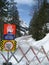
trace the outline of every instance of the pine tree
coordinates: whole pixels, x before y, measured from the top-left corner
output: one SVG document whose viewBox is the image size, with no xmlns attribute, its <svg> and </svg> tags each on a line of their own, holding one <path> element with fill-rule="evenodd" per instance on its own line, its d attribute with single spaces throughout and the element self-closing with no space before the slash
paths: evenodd
<svg viewBox="0 0 49 65">
<path fill-rule="evenodd" d="M 19 26 L 20 25 L 20 20 L 19 20 L 19 13 L 17 9 L 17 6 L 16 7 L 17 3 L 16 2 L 14 2 L 14 0 L 9 1 L 9 5 L 8 5 L 8 17 L 12 19 L 10 21 L 8 21 L 8 23 L 12 23 L 13 24 L 13 23 L 16 24 L 16 27 L 18 30 L 16 30 L 17 33 L 16 33 L 16 37 L 22 36 L 20 35 L 20 30 L 19 29 L 21 28 Z M 19 31 L 18 30 L 19 30 Z"/>
<path fill-rule="evenodd" d="M 7 0 L 1 0 L 0 3 L 0 18 L 3 16 L 7 15 L 6 14 L 5 7 L 6 9 Z"/>
<path fill-rule="evenodd" d="M 47 19 L 49 15 L 47 11 L 47 6 L 48 6 L 46 2 L 47 1 L 44 1 L 42 6 L 36 14 L 36 11 L 30 23 L 29 30 L 29 34 L 32 34 L 32 37 L 37 40 L 40 40 L 41 39 L 45 36 L 48 31 L 47 27 L 47 23 L 49 23 L 49 21 L 47 21 Z"/>
<path fill-rule="evenodd" d="M 4 20 L 3 20 L 6 15 L 7 17 L 7 13 L 5 9 L 7 6 L 6 7 L 7 1 L 8 0 L 1 0 L 0 3 L 0 40 L 1 40 L 3 33 L 3 26 Z"/>
<path fill-rule="evenodd" d="M 17 31 L 17 29 L 21 29 L 19 28 L 21 27 L 17 26 L 18 25 L 20 24 L 18 11 L 17 9 L 16 2 L 15 4 L 14 0 L 9 1 L 5 0 L 1 0 L 2 5 L 1 3 L 0 6 L 0 27 L 1 25 L 0 30 L 0 36 L 3 40 L 3 27 L 4 23 L 11 23 L 16 24 L 16 27 L 17 28 L 16 31 L 17 32 L 16 37 L 20 36 L 20 31 Z"/>
</svg>

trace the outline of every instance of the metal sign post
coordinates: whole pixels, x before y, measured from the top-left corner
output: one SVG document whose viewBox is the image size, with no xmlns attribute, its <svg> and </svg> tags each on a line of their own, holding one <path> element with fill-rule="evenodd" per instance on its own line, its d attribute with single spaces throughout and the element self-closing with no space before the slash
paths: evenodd
<svg viewBox="0 0 49 65">
<path fill-rule="evenodd" d="M 15 39 L 16 29 L 16 25 L 14 24 L 4 24 L 4 31 L 3 35 L 4 33 L 3 37 L 4 35 L 4 40 L 2 40 L 2 44 L 1 45 L 2 51 L 6 51 L 7 53 L 7 58 L 1 53 L 0 53 L 4 59 L 5 61 L 6 62 L 2 64 L 5 65 L 12 65 L 11 61 L 10 63 L 9 60 L 9 51 L 11 54 L 15 59 L 17 62 L 17 60 L 13 53 L 11 52 L 14 52 L 16 49 L 16 45 L 17 45 L 15 40 L 13 39 Z"/>
</svg>

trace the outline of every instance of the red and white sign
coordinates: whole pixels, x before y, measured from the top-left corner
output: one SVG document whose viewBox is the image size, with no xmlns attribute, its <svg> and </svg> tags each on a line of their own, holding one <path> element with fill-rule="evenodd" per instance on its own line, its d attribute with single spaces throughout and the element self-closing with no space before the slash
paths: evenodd
<svg viewBox="0 0 49 65">
<path fill-rule="evenodd" d="M 14 24 L 4 24 L 4 35 L 9 33 L 9 32 L 15 35 L 16 33 L 16 25 Z"/>
<path fill-rule="evenodd" d="M 4 45 L 5 50 L 12 50 L 13 46 L 14 47 L 13 43 L 9 41 L 10 42 L 6 42 Z"/>
</svg>

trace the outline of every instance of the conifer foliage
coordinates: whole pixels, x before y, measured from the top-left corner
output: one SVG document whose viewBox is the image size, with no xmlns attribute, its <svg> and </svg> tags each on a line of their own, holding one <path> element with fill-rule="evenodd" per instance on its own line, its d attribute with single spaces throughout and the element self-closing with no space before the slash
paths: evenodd
<svg viewBox="0 0 49 65">
<path fill-rule="evenodd" d="M 29 34 L 32 34 L 32 37 L 37 40 L 39 40 L 43 38 L 46 34 L 47 32 L 48 34 L 48 30 L 47 25 L 49 23 L 48 19 L 49 15 L 48 10 L 49 8 L 47 8 L 49 5 L 49 3 L 48 5 L 46 1 L 44 1 L 42 6 L 37 13 L 36 11 L 34 15 L 32 18 L 31 22 L 30 23 L 29 30 Z"/>
</svg>

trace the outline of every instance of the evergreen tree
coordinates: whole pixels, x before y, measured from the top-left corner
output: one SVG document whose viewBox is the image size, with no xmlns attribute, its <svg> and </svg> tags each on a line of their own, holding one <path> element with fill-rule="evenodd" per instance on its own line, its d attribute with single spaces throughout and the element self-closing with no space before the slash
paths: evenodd
<svg viewBox="0 0 49 65">
<path fill-rule="evenodd" d="M 6 15 L 5 7 L 6 8 L 7 7 L 6 4 L 7 4 L 7 0 L 1 0 L 0 3 L 0 18 Z"/>
<path fill-rule="evenodd" d="M 5 8 L 7 7 L 6 4 L 7 4 L 7 0 L 1 0 L 0 3 L 0 40 L 1 40 L 3 33 L 3 26 L 4 20 L 3 20 L 6 15 L 7 17 L 7 13 Z"/>
<path fill-rule="evenodd" d="M 13 24 L 16 24 L 16 27 L 18 30 L 16 30 L 17 33 L 16 33 L 16 37 L 17 37 L 22 35 L 20 35 L 20 30 L 19 30 L 21 28 L 19 26 L 20 25 L 20 20 L 19 20 L 19 12 L 18 13 L 17 6 L 16 6 L 17 3 L 16 2 L 14 2 L 14 0 L 9 1 L 9 5 L 8 5 L 8 17 L 12 20 L 8 21 L 8 23 L 13 23 Z M 19 31 L 18 31 L 19 30 Z"/>
<path fill-rule="evenodd" d="M 15 4 L 14 0 L 9 1 L 5 0 L 1 0 L 0 5 L 0 40 L 2 38 L 3 40 L 3 27 L 4 23 L 11 23 L 16 24 L 16 28 L 19 29 L 20 29 L 19 25 L 20 24 L 18 11 L 17 9 L 16 2 Z M 16 29 L 17 34 L 16 35 L 17 37 L 20 36 L 20 30 L 18 32 Z"/>
<path fill-rule="evenodd" d="M 32 37 L 37 40 L 39 40 L 43 38 L 46 34 L 48 30 L 47 28 L 47 24 L 49 21 L 47 21 L 47 20 L 49 13 L 47 11 L 47 5 L 46 1 L 44 1 L 42 6 L 36 14 L 36 11 L 30 23 L 29 30 L 29 34 L 32 34 Z"/>
</svg>

